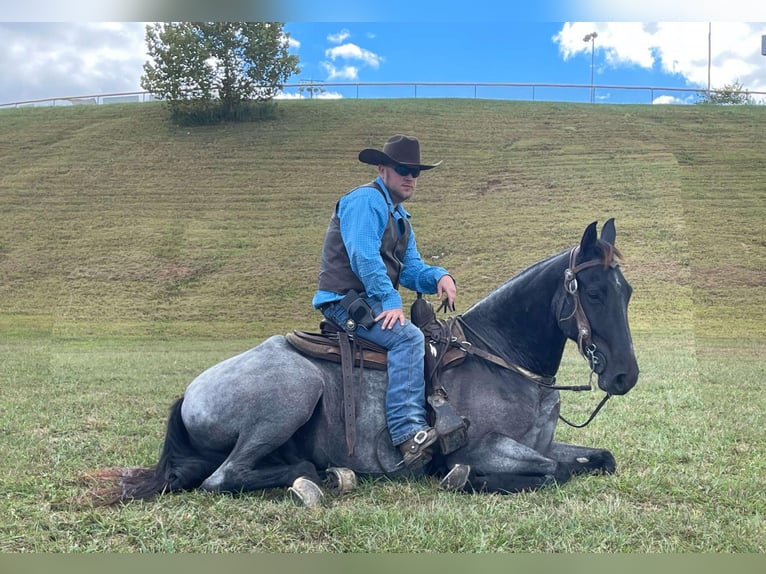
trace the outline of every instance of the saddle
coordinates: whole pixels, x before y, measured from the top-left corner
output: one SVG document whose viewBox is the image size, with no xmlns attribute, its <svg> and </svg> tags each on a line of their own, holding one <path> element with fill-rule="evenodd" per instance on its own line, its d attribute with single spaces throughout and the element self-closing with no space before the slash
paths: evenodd
<svg viewBox="0 0 766 574">
<path fill-rule="evenodd" d="M 345 334 L 352 346 L 353 366 L 359 368 L 370 368 L 376 370 L 387 370 L 387 349 L 348 333 L 329 321 L 323 320 L 319 323 L 320 332 L 311 332 L 296 330 L 286 334 L 287 341 L 296 349 L 306 355 L 319 359 L 342 363 L 341 338 Z M 456 346 L 451 346 L 440 352 L 440 347 L 445 344 L 444 333 L 449 333 L 448 337 L 455 341 L 464 341 L 463 330 L 455 320 L 437 320 L 438 327 L 426 325 L 421 328 L 426 336 L 425 373 L 427 385 L 432 377 L 434 370 L 438 368 L 440 372 L 460 364 L 468 353 Z"/>
<path fill-rule="evenodd" d="M 375 344 L 347 333 L 330 321 L 322 320 L 319 325 L 320 332 L 309 332 L 296 330 L 286 335 L 286 339 L 291 345 L 304 354 L 315 358 L 342 363 L 341 340 L 342 334 L 346 334 L 349 342 L 352 346 L 353 366 L 362 368 L 366 367 L 378 370 L 387 370 L 387 353 L 386 349 Z"/>
<path fill-rule="evenodd" d="M 437 431 L 442 452 L 447 454 L 462 446 L 466 441 L 467 420 L 457 415 L 449 403 L 446 391 L 439 383 L 440 376 L 446 370 L 461 364 L 467 353 L 461 345 L 465 340 L 463 329 L 454 317 L 439 321 L 431 304 L 418 293 L 418 297 L 411 307 L 411 321 L 424 332 L 425 344 L 424 378 L 426 382 L 427 402 L 431 410 L 429 414 Z M 365 368 L 387 370 L 387 353 L 386 349 L 347 332 L 330 321 L 322 320 L 319 333 L 295 330 L 285 335 L 287 341 L 298 351 L 313 358 L 341 363 L 343 387 L 346 438 L 349 455 L 353 456 L 355 437 L 355 408 L 353 386 L 353 367 L 358 368 L 360 384 Z"/>
</svg>

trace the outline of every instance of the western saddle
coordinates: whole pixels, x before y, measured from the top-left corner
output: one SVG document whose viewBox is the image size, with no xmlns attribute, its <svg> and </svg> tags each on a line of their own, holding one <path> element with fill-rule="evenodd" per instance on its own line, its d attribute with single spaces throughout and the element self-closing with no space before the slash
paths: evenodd
<svg viewBox="0 0 766 574">
<path fill-rule="evenodd" d="M 425 340 L 425 373 L 427 402 L 430 407 L 429 416 L 439 436 L 439 442 L 442 453 L 447 454 L 465 445 L 468 420 L 458 415 L 448 401 L 447 393 L 440 383 L 441 374 L 446 370 L 460 364 L 464 359 L 467 353 L 463 345 L 465 338 L 460 322 L 456 318 L 438 319 L 432 305 L 419 294 L 411 309 L 411 321 L 423 331 Z M 365 368 L 387 370 L 387 353 L 386 349 L 348 333 L 330 321 L 322 320 L 320 324 L 320 332 L 292 331 L 286 335 L 287 341 L 301 353 L 316 358 L 341 363 L 344 404 L 345 432 L 349 456 L 353 456 L 356 431 L 353 369 L 357 367 L 360 385 Z"/>
</svg>

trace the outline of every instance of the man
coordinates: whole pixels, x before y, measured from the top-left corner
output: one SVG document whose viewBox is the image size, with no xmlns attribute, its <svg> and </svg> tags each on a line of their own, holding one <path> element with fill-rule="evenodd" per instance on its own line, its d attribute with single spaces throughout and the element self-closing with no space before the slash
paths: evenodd
<svg viewBox="0 0 766 574">
<path fill-rule="evenodd" d="M 427 424 L 425 406 L 424 360 L 424 338 L 421 331 L 406 318 L 398 288 L 400 284 L 412 290 L 445 298 L 450 308 L 454 308 L 456 289 L 454 280 L 445 269 L 425 264 L 418 250 L 407 212 L 401 204 L 413 196 L 419 174 L 441 164 L 421 164 L 419 140 L 415 137 L 396 135 L 388 139 L 382 150 L 364 149 L 357 155 L 361 162 L 377 166 L 377 176 L 373 181 L 352 190 L 338 201 L 325 237 L 319 274 L 318 289 L 312 303 L 329 320 L 359 337 L 388 349 L 388 385 L 386 397 L 386 413 L 388 428 L 393 444 L 399 448 L 406 466 L 412 469 L 421 467 L 431 460 L 431 446 L 439 438 L 436 430 Z"/>
</svg>

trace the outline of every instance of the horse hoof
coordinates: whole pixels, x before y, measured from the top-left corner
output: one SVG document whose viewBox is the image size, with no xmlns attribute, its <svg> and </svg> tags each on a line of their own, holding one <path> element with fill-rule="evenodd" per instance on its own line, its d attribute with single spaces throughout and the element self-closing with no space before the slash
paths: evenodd
<svg viewBox="0 0 766 574">
<path fill-rule="evenodd" d="M 305 477 L 297 477 L 288 491 L 294 503 L 301 506 L 310 507 L 317 507 L 321 502 L 323 497 L 323 493 L 321 489 L 316 483 Z"/>
<path fill-rule="evenodd" d="M 439 484 L 439 487 L 444 490 L 458 490 L 463 488 L 467 483 L 471 468 L 470 465 L 460 464 L 455 464 L 452 468 L 441 480 Z"/>
<path fill-rule="evenodd" d="M 327 477 L 326 484 L 334 494 L 339 496 L 350 493 L 352 491 L 357 487 L 357 478 L 355 472 L 350 469 L 342 467 L 332 467 L 327 469 Z"/>
</svg>

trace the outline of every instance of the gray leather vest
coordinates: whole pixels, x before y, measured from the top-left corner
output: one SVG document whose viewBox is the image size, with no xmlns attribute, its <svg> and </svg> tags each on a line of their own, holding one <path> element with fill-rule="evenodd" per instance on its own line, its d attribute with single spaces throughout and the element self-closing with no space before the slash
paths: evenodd
<svg viewBox="0 0 766 574">
<path fill-rule="evenodd" d="M 320 265 L 318 289 L 341 294 L 345 294 L 352 289 L 361 293 L 366 289 L 353 271 L 350 264 L 350 260 L 340 233 L 340 220 L 337 214 L 337 203 L 336 208 L 331 219 L 325 236 Z M 411 233 L 411 225 L 406 218 L 395 219 L 390 212 L 381 242 L 380 253 L 385 264 L 388 276 L 396 290 L 398 289 L 403 257 L 405 253 Z M 383 191 L 374 181 L 361 187 L 374 187 L 386 198 Z"/>
</svg>

